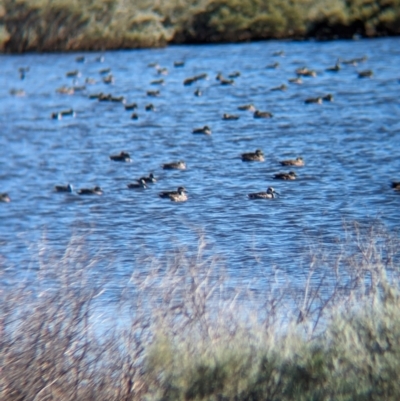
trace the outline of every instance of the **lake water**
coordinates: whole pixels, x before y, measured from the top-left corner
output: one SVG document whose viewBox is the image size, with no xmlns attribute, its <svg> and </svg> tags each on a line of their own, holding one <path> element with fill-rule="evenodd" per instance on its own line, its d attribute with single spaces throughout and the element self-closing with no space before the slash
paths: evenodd
<svg viewBox="0 0 400 401">
<path fill-rule="evenodd" d="M 161 257 L 169 251 L 184 246 L 196 250 L 199 235 L 204 235 L 212 253 L 220 256 L 230 274 L 243 284 L 268 276 L 276 266 L 296 281 L 307 272 L 310 248 L 335 249 L 336 243 L 344 234 L 343 223 L 354 221 L 367 224 L 376 219 L 391 231 L 400 225 L 400 194 L 390 187 L 391 181 L 400 181 L 400 38 L 352 41 L 314 42 L 271 41 L 254 43 L 194 46 L 173 46 L 163 49 L 121 51 L 96 53 L 0 55 L 0 192 L 7 192 L 13 201 L 0 204 L 0 252 L 4 278 L 11 281 L 27 270 L 34 271 L 39 267 L 38 255 L 43 245 L 61 253 L 73 236 L 84 238 L 88 253 L 99 256 L 99 278 L 103 269 L 111 269 L 116 284 L 136 270 L 146 272 L 150 265 L 142 262 L 144 255 Z M 122 104 L 89 99 L 89 95 L 101 92 L 126 97 L 128 103 L 137 102 L 138 120 L 132 120 Z M 183 185 L 188 191 L 188 202 L 176 203 L 158 197 L 159 191 L 174 190 Z M 152 171 L 159 181 L 145 190 L 129 190 L 126 185 Z M 249 200 L 246 194 L 265 190 L 272 185 L 281 196 L 272 200 Z M 317 77 L 304 77 L 302 86 L 290 83 L 296 69 L 304 66 L 316 70 Z M 274 113 L 271 119 L 255 119 L 250 111 L 238 111 L 238 106 L 252 102 L 257 109 Z M 88 77 L 96 79 L 95 83 L 72 95 L 56 93 L 60 86 L 82 86 Z M 239 154 L 263 149 L 265 162 L 243 163 Z M 326 72 L 339 59 L 363 58 L 368 58 L 356 66 L 344 64 L 339 72 Z M 101 196 L 78 196 L 76 189 L 100 185 L 105 193 Z M 226 77 L 235 70 L 241 73 L 233 85 L 221 85 L 215 78 L 220 71 Z M 278 161 L 299 156 L 305 159 L 305 167 L 283 168 Z M 187 163 L 187 170 L 162 170 L 161 164 L 182 159 Z M 132 163 L 112 162 L 108 157 L 123 150 L 131 153 Z M 293 170 L 299 175 L 295 181 L 273 180 L 274 173 Z M 334 101 L 321 104 L 304 104 L 305 99 L 329 94 L 334 95 Z M 115 80 L 114 84 L 104 84 L 99 70 L 110 67 Z M 209 78 L 185 87 L 183 79 L 206 72 Z M 51 113 L 72 108 L 77 116 L 52 119 Z M 75 187 L 72 194 L 55 193 L 54 186 L 69 183 Z M 192 129 L 206 125 L 213 129 L 210 136 L 192 134 Z M 148 63 L 156 63 L 168 69 L 168 75 L 161 75 Z M 373 78 L 358 78 L 357 71 L 373 70 Z M 223 113 L 238 114 L 237 121 L 222 121 Z M 78 79 L 68 78 L 65 73 L 77 69 L 82 73 Z M 23 89 L 27 95 L 20 97 L 9 94 L 12 89 Z M 24 79 L 20 79 L 18 67 L 30 67 Z M 160 97 L 148 97 L 146 91 L 159 89 Z M 287 91 L 270 91 L 281 84 L 287 85 Z M 155 112 L 145 112 L 147 103 L 155 104 Z M 165 85 L 157 86 L 150 83 L 163 77 Z M 184 67 L 174 67 L 174 61 L 185 61 Z M 199 98 L 193 94 L 197 87 L 204 93 Z M 85 63 L 76 62 L 76 57 L 84 55 Z M 104 62 L 95 61 L 100 54 L 104 56 Z M 278 61 L 278 68 L 265 68 Z M 284 56 L 272 55 L 283 50 Z"/>
</svg>

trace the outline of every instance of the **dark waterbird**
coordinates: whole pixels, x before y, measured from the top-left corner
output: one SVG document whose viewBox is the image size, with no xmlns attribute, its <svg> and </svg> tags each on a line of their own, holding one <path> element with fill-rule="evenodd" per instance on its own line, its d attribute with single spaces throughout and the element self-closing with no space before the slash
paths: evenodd
<svg viewBox="0 0 400 401">
<path fill-rule="evenodd" d="M 130 162 L 132 161 L 130 157 L 129 153 L 125 152 L 126 151 L 121 151 L 119 154 L 115 155 L 110 155 L 109 158 L 114 161 L 123 162 Z"/>
<path fill-rule="evenodd" d="M 92 188 L 83 188 L 78 190 L 77 193 L 80 195 L 101 195 L 103 194 L 103 190 L 98 186 L 96 186 Z"/>
<path fill-rule="evenodd" d="M 130 189 L 143 189 L 147 188 L 147 187 L 146 183 L 144 179 L 141 178 L 136 181 L 138 182 L 132 183 L 127 184 L 127 187 Z"/>
<path fill-rule="evenodd" d="M 178 161 L 176 162 L 172 162 L 163 164 L 162 167 L 164 169 L 175 169 L 182 170 L 186 169 L 186 165 L 184 161 Z"/>
<path fill-rule="evenodd" d="M 212 132 L 211 129 L 206 125 L 201 128 L 196 128 L 192 130 L 192 133 L 195 134 L 200 134 L 211 135 Z"/>
<path fill-rule="evenodd" d="M 238 115 L 234 115 L 226 113 L 224 113 L 222 117 L 223 120 L 238 120 L 239 118 L 239 116 Z"/>
<path fill-rule="evenodd" d="M 70 184 L 66 184 L 68 185 L 55 185 L 55 191 L 58 192 L 71 193 L 73 190 L 73 186 Z"/>
<path fill-rule="evenodd" d="M 276 197 L 276 195 L 280 195 L 272 187 L 268 187 L 266 192 L 251 193 L 247 196 L 251 199 L 271 199 Z"/>
<path fill-rule="evenodd" d="M 292 159 L 284 160 L 280 161 L 280 164 L 284 166 L 295 166 L 300 167 L 298 166 L 303 166 L 305 165 L 304 161 L 302 157 L 297 157 L 296 159 Z"/>
<path fill-rule="evenodd" d="M 68 109 L 70 110 L 66 110 L 59 112 L 54 112 L 51 114 L 51 118 L 53 119 L 57 119 L 59 120 L 66 116 L 76 117 L 76 113 L 72 110 L 74 109 Z"/>
<path fill-rule="evenodd" d="M 262 111 L 256 110 L 253 115 L 253 117 L 258 119 L 263 118 L 272 118 L 273 116 L 273 114 L 269 112 L 265 111 Z"/>
<path fill-rule="evenodd" d="M 291 171 L 289 173 L 283 172 L 284 173 L 279 173 L 275 174 L 273 178 L 275 179 L 286 180 L 295 180 L 297 176 L 296 176 L 295 172 Z"/>
<path fill-rule="evenodd" d="M 247 161 L 245 162 L 253 161 L 257 161 L 262 162 L 265 160 L 264 157 L 262 150 L 258 149 L 254 152 L 250 152 L 241 154 L 241 157 L 242 161 Z"/>
<path fill-rule="evenodd" d="M 147 183 L 153 183 L 157 182 L 157 180 L 154 175 L 155 174 L 151 173 L 146 177 L 146 176 L 140 178 L 140 180 L 144 180 L 146 184 Z"/>
<path fill-rule="evenodd" d="M 8 203 L 12 200 L 11 199 L 7 193 L 0 193 L 0 202 L 3 202 Z"/>
<path fill-rule="evenodd" d="M 172 201 L 177 202 L 182 202 L 187 200 L 186 188 L 180 186 L 180 187 L 177 188 L 177 191 L 164 191 L 159 193 L 159 197 L 164 198 L 168 198 Z"/>
</svg>

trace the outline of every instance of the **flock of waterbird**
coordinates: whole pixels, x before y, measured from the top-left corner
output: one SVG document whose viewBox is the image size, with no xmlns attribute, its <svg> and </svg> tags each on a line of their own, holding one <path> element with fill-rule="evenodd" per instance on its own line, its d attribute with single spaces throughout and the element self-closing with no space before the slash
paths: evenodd
<svg viewBox="0 0 400 401">
<path fill-rule="evenodd" d="M 134 111 L 138 108 L 137 103 L 127 103 L 125 96 L 116 96 L 101 92 L 89 95 L 89 99 L 96 99 L 100 102 L 117 102 L 122 103 L 127 111 Z M 183 202 L 188 199 L 187 192 L 183 186 L 179 186 L 176 191 L 163 191 L 158 194 L 160 198 L 168 199 L 174 202 Z M 152 172 L 147 176 L 142 176 L 134 182 L 126 184 L 129 189 L 138 190 L 143 190 L 158 181 Z M 301 85 L 304 77 L 317 77 L 317 71 L 302 67 L 295 70 L 296 77 L 288 79 L 289 84 Z M 365 56 L 348 60 L 338 60 L 334 66 L 326 68 L 326 72 L 337 73 L 342 69 L 341 64 L 349 64 L 355 66 L 367 60 Z M 254 118 L 272 118 L 273 114 L 267 111 L 258 110 L 253 104 L 246 104 L 238 107 L 238 111 L 247 111 L 252 112 Z M 246 162 L 261 162 L 265 161 L 263 151 L 257 148 L 255 151 L 241 154 L 241 161 Z M 274 199 L 279 193 L 269 186 L 265 192 L 252 193 L 248 194 L 248 199 Z M 237 71 L 224 77 L 221 72 L 215 76 L 220 85 L 234 85 L 236 80 L 241 74 Z M 86 90 L 86 86 L 72 85 L 74 86 L 63 86 L 55 90 L 58 94 L 72 95 L 77 92 Z M 118 154 L 109 155 L 109 159 L 113 162 L 132 163 L 131 155 L 127 151 L 122 151 Z M 280 161 L 281 166 L 293 168 L 303 167 L 305 163 L 302 157 Z M 335 99 L 331 93 L 322 96 L 304 99 L 304 104 L 330 102 Z M 186 163 L 182 160 L 162 164 L 163 170 L 186 170 Z M 76 191 L 78 195 L 103 195 L 103 190 L 99 185 L 92 188 L 81 188 Z M 59 120 L 65 117 L 76 117 L 76 112 L 72 109 L 52 112 L 51 118 Z M 110 68 L 105 68 L 98 70 L 105 84 L 114 84 L 114 78 Z M 294 180 L 298 177 L 294 171 L 276 173 L 273 178 L 277 180 Z M 183 82 L 183 86 L 189 86 L 200 80 L 208 79 L 208 74 L 204 73 L 187 78 Z M 54 189 L 56 192 L 73 193 L 73 187 L 70 183 L 66 185 L 55 185 Z M 159 75 L 164 76 L 168 74 L 168 69 L 156 63 L 152 63 L 147 66 L 155 69 Z M 209 125 L 191 130 L 193 134 L 211 135 L 212 131 Z M 371 78 L 373 74 L 372 70 L 357 71 L 358 78 Z M 225 113 L 221 116 L 223 120 L 239 120 L 239 115 Z M 29 67 L 19 67 L 20 80 L 24 79 L 29 71 Z M 66 73 L 66 76 L 75 79 L 81 75 L 80 71 L 77 69 Z M 11 89 L 10 94 L 14 96 L 25 96 L 25 92 L 20 89 Z M 0 193 L 0 202 L 10 202 L 12 198 L 6 193 Z M 160 90 L 146 91 L 147 97 L 155 97 L 160 96 Z M 273 91 L 287 91 L 287 86 L 283 84 L 270 89 Z M 147 112 L 154 111 L 156 107 L 151 103 L 147 103 L 144 108 Z M 164 85 L 164 78 L 151 81 L 151 85 Z M 174 61 L 174 68 L 184 67 L 185 61 Z M 95 79 L 87 77 L 84 84 L 90 85 L 96 83 Z M 400 182 L 391 182 L 394 190 L 400 191 Z M 268 69 L 274 69 L 279 67 L 280 63 L 276 62 L 267 66 Z M 84 56 L 76 57 L 76 62 L 83 63 L 87 60 Z M 198 88 L 194 91 L 194 96 L 202 96 L 202 89 Z M 284 56 L 284 51 L 274 52 L 272 56 Z M 137 113 L 133 112 L 130 118 L 136 120 L 140 117 Z M 96 58 L 98 62 L 104 62 L 104 55 Z"/>
</svg>

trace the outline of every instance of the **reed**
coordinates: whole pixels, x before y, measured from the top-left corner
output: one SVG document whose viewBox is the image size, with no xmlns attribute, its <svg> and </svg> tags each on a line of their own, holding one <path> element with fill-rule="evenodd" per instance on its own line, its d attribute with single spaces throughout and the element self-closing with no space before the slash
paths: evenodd
<svg viewBox="0 0 400 401">
<path fill-rule="evenodd" d="M 348 38 L 358 35 L 369 37 L 400 34 L 400 0 L 351 0 L 347 1 L 335 0 L 295 0 L 283 2 L 278 0 L 168 0 L 164 1 L 130 0 L 0 0 L 0 49 L 7 52 L 97 50 L 164 46 L 170 43 L 192 43 L 233 42 L 277 38 L 299 38 L 316 37 L 321 39 Z"/>
<path fill-rule="evenodd" d="M 256 277 L 265 281 L 264 291 L 252 291 L 250 286 L 235 287 L 220 260 L 200 237 L 197 251 L 178 249 L 159 260 L 152 257 L 142 258 L 140 271 L 133 273 L 117 295 L 108 285 L 113 275 L 112 263 L 105 267 L 103 257 L 93 255 L 83 238 L 73 237 L 62 255 L 41 247 L 37 269 L 29 272 L 29 278 L 11 287 L 2 279 L 0 290 L 0 400 L 164 400 L 398 400 L 400 395 L 400 385 L 397 379 L 400 366 L 400 278 L 398 266 L 399 253 L 398 238 L 376 225 L 365 228 L 355 224 L 328 254 L 310 249 L 309 268 L 301 286 L 276 271 L 273 280 Z"/>
</svg>

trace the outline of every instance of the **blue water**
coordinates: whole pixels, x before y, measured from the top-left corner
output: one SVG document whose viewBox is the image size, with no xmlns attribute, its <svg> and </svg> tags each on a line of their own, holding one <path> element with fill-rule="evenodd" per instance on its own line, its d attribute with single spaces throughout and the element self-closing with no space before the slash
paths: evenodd
<svg viewBox="0 0 400 401">
<path fill-rule="evenodd" d="M 169 47 L 165 49 L 104 52 L 104 63 L 96 62 L 97 53 L 0 55 L 0 192 L 8 192 L 11 203 L 0 203 L 0 262 L 9 279 L 40 267 L 38 255 L 44 247 L 61 253 L 72 237 L 83 237 L 88 254 L 99 257 L 98 270 L 111 269 L 116 282 L 136 271 L 146 272 L 150 265 L 142 262 L 145 256 L 161 257 L 170 250 L 184 246 L 196 250 L 199 236 L 203 234 L 213 253 L 220 256 L 230 274 L 244 285 L 258 277 L 265 277 L 277 266 L 293 279 L 305 275 L 310 248 L 332 248 L 343 235 L 345 222 L 357 221 L 366 224 L 376 219 L 390 230 L 400 227 L 400 194 L 390 188 L 391 181 L 400 181 L 400 38 L 355 41 L 309 42 L 276 41 L 240 44 Z M 89 100 L 89 93 L 111 93 L 138 104 L 138 120 L 132 120 L 122 104 Z M 75 189 L 100 185 L 105 192 L 101 197 L 54 193 L 54 185 L 72 183 Z M 184 204 L 158 198 L 158 191 L 175 190 L 180 184 L 187 189 L 189 198 Z M 144 191 L 128 190 L 127 184 L 152 171 L 159 181 Z M 246 197 L 249 192 L 264 191 L 271 185 L 282 195 L 274 200 L 251 201 Z M 314 69 L 319 73 L 315 78 L 304 78 L 302 86 L 288 83 L 302 65 Z M 82 85 L 88 76 L 98 82 L 70 96 L 55 92 L 62 85 Z M 251 112 L 237 110 L 238 106 L 252 102 L 258 109 L 274 113 L 271 119 L 254 119 Z M 367 56 L 367 60 L 356 66 L 344 65 L 338 73 L 325 72 L 338 60 Z M 266 160 L 262 163 L 242 163 L 240 153 L 264 150 Z M 235 71 L 241 71 L 233 86 L 221 86 L 215 78 L 219 71 L 225 76 Z M 279 159 L 304 157 L 306 166 L 292 169 L 280 166 Z M 169 171 L 161 169 L 161 164 L 182 159 L 188 164 L 186 171 Z M 306 98 L 328 94 L 334 94 L 334 103 L 304 104 Z M 295 170 L 299 178 L 294 181 L 277 181 L 272 178 L 276 172 Z M 108 156 L 123 150 L 131 153 L 132 163 L 114 163 Z M 111 85 L 102 83 L 99 69 L 110 67 L 116 81 Z M 71 108 L 76 111 L 76 116 L 53 121 L 51 113 Z M 183 79 L 205 72 L 209 78 L 184 87 Z M 211 126 L 212 136 L 192 135 L 192 128 Z M 168 75 L 161 76 L 148 64 L 155 62 L 168 69 Z M 373 78 L 359 79 L 356 71 L 373 69 Z M 222 113 L 239 114 L 238 121 L 222 121 Z M 78 68 L 82 75 L 74 82 L 65 73 Z M 18 97 L 10 95 L 11 89 L 24 89 L 26 96 Z M 19 78 L 18 67 L 30 67 L 24 80 Z M 157 89 L 162 93 L 156 98 L 146 96 L 146 91 Z M 284 93 L 269 90 L 282 84 L 289 86 Z M 155 104 L 156 112 L 145 112 L 147 102 Z M 165 85 L 156 87 L 150 81 L 165 78 Z M 184 68 L 175 68 L 173 62 L 185 60 Z M 203 97 L 193 96 L 197 86 L 203 90 Z M 273 62 L 279 62 L 278 69 L 266 69 Z M 272 56 L 278 50 L 284 50 L 284 57 Z M 86 56 L 83 64 L 74 59 L 79 55 Z"/>
</svg>

